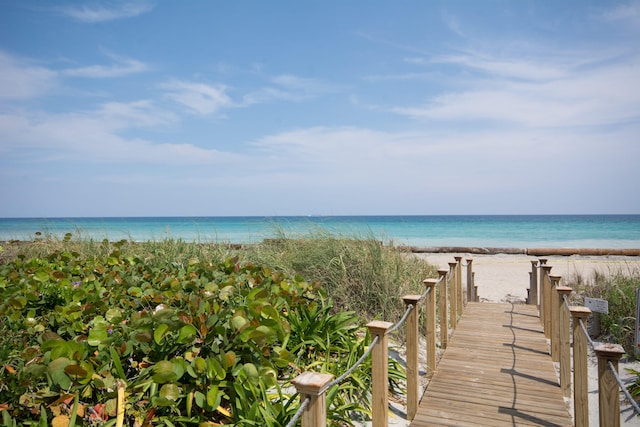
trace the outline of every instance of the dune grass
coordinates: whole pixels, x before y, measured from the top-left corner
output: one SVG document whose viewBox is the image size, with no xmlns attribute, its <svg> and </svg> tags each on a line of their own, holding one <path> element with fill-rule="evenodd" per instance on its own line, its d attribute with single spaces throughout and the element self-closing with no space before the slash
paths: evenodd
<svg viewBox="0 0 640 427">
<path fill-rule="evenodd" d="M 54 252 L 74 252 L 83 257 L 104 257 L 116 250 L 123 257 L 136 257 L 153 267 L 188 265 L 190 260 L 209 260 L 215 263 L 236 255 L 241 261 L 264 265 L 287 273 L 301 275 L 305 281 L 319 283 L 328 297 L 332 299 L 337 310 L 354 311 L 365 321 L 376 319 L 394 322 L 400 318 L 404 310 L 402 295 L 421 293 L 424 289 L 422 282 L 426 277 L 438 277 L 436 268 L 392 245 L 384 245 L 372 236 L 352 236 L 336 235 L 319 227 L 307 234 L 290 237 L 281 229 L 276 229 L 276 237 L 259 244 L 242 246 L 225 244 L 189 242 L 178 239 L 138 242 L 123 240 L 115 242 L 74 236 L 69 233 L 62 239 L 46 235 L 29 242 L 7 242 L 0 247 L 0 262 L 11 259 L 19 255 L 26 257 L 45 257 Z"/>
<path fill-rule="evenodd" d="M 584 277 L 578 273 L 568 278 L 567 285 L 572 287 L 576 291 L 575 298 L 582 305 L 585 297 L 598 298 L 608 301 L 609 314 L 600 314 L 601 329 L 602 336 L 597 339 L 604 341 L 615 343 L 622 345 L 629 356 L 638 358 L 635 352 L 636 291 L 640 288 L 640 269 L 628 267 L 606 272 L 598 271 L 594 272 L 592 277 Z"/>
</svg>

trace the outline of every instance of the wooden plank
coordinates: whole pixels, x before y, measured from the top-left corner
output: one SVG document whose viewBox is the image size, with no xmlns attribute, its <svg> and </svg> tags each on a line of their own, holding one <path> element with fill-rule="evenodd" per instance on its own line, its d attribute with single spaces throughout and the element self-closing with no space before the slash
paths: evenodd
<svg viewBox="0 0 640 427">
<path fill-rule="evenodd" d="M 415 427 L 430 426 L 505 426 L 526 425 L 571 426 L 572 422 L 559 386 L 556 372 L 549 354 L 549 346 L 539 319 L 536 306 L 478 303 L 472 303 L 468 305 L 453 334 L 422 399 L 418 412 L 411 425 Z"/>
</svg>

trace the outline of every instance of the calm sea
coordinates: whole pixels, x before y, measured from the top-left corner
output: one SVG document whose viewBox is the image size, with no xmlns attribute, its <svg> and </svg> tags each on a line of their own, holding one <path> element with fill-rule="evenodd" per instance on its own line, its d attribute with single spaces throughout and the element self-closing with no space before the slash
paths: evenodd
<svg viewBox="0 0 640 427">
<path fill-rule="evenodd" d="M 544 247 L 591 248 L 640 248 L 640 215 L 533 215 L 451 216 L 352 216 L 270 217 L 120 217 L 98 218 L 0 218 L 0 240 L 33 240 L 38 232 L 60 238 L 70 231 L 76 237 L 113 240 L 128 239 L 137 241 L 160 240 L 168 238 L 200 242 L 255 243 L 267 238 L 279 237 L 283 234 L 289 237 L 328 232 L 334 235 L 350 237 L 375 238 L 386 243 L 416 246 L 466 246 L 522 248 Z"/>
</svg>

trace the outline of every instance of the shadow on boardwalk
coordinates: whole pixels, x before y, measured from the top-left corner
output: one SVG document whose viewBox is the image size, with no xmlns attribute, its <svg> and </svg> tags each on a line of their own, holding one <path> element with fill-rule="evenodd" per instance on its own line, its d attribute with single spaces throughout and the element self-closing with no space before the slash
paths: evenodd
<svg viewBox="0 0 640 427">
<path fill-rule="evenodd" d="M 512 304 L 469 303 L 458 325 L 421 401 L 419 410 L 411 425 L 416 427 L 427 426 L 508 426 L 527 425 L 550 426 L 572 426 L 572 420 L 561 393 L 553 363 L 548 353 L 548 347 L 535 306 Z"/>
</svg>

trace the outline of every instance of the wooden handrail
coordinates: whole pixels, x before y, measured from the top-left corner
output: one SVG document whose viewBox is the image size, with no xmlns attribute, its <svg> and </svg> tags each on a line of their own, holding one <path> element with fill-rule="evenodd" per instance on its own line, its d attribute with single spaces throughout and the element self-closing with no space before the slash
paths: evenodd
<svg viewBox="0 0 640 427">
<path fill-rule="evenodd" d="M 448 331 L 449 327 L 447 309 L 448 299 L 447 276 L 449 271 L 441 268 L 438 272 L 440 279 L 441 285 L 439 289 L 439 313 L 440 335 L 440 339 L 441 347 L 443 350 L 447 348 L 448 344 Z"/>
<path fill-rule="evenodd" d="M 573 355 L 573 368 L 574 373 L 573 380 L 574 387 L 573 391 L 574 401 L 574 418 L 576 427 L 589 426 L 588 395 L 588 366 L 587 338 L 582 331 L 580 323 L 585 321 L 591 314 L 591 310 L 585 307 L 573 306 L 570 308 L 572 319 Z"/>
<path fill-rule="evenodd" d="M 451 328 L 455 330 L 457 326 L 458 315 L 457 314 L 457 304 L 458 300 L 457 291 L 457 278 L 456 271 L 457 263 L 455 262 L 448 263 L 450 270 L 449 290 L 450 294 L 449 303 L 450 313 L 449 313 Z"/>
<path fill-rule="evenodd" d="M 423 281 L 426 288 L 424 295 L 408 295 L 403 297 L 407 309 L 402 320 L 406 320 L 407 419 L 413 419 L 417 411 L 419 400 L 419 387 L 418 380 L 419 372 L 418 361 L 419 345 L 418 310 L 420 299 L 425 298 L 425 328 L 427 347 L 427 375 L 431 376 L 436 368 L 437 353 L 436 336 L 436 317 L 439 310 L 441 348 L 446 348 L 449 333 L 448 308 L 451 314 L 451 329 L 457 325 L 458 304 L 462 308 L 463 304 L 459 299 L 462 295 L 462 282 L 455 278 L 461 276 L 460 257 L 456 263 L 450 263 L 450 270 L 438 270 L 439 280 L 428 279 Z M 373 321 L 366 325 L 372 337 L 372 343 L 370 349 L 372 360 L 372 427 L 388 427 L 388 422 L 388 335 L 402 323 L 395 325 L 382 321 Z M 314 427 L 327 426 L 325 394 L 328 388 L 349 374 L 348 371 L 333 382 L 333 375 L 303 372 L 292 382 L 306 404 L 301 416 L 302 427 Z M 467 280 L 474 275 L 470 272 L 472 259 L 468 259 Z M 439 308 L 436 311 L 436 290 L 438 290 Z M 467 283 L 467 289 L 474 287 L 473 283 Z M 294 424 L 297 420 L 292 420 L 289 424 Z M 472 295 L 477 296 L 475 289 Z"/>
<path fill-rule="evenodd" d="M 439 282 L 435 280 L 428 279 L 423 282 L 426 288 L 430 290 L 425 299 L 425 325 L 426 341 L 427 363 L 427 375 L 430 376 L 435 372 L 436 366 L 436 355 L 437 349 L 436 345 L 437 341 L 436 336 L 436 290 L 435 288 Z"/>
<path fill-rule="evenodd" d="M 417 411 L 419 399 L 418 380 L 418 373 L 419 369 L 418 364 L 418 336 L 419 332 L 418 325 L 418 314 L 417 305 L 420 300 L 420 295 L 410 295 L 403 297 L 403 299 L 407 308 L 413 307 L 406 321 L 406 366 L 407 388 L 406 392 L 407 396 L 407 416 L 411 419 L 414 417 Z"/>
<path fill-rule="evenodd" d="M 456 269 L 456 283 L 455 281 L 457 299 L 456 304 L 456 309 L 457 307 L 456 314 L 461 317 L 464 304 L 464 300 L 462 284 L 462 262 L 461 264 L 462 256 L 455 256 L 456 264 L 455 271 Z"/>
<path fill-rule="evenodd" d="M 569 306 L 568 297 L 572 291 L 570 287 L 559 286 L 560 276 L 550 276 L 551 267 L 541 262 L 541 289 L 545 295 L 541 300 L 540 317 L 545 317 L 543 324 L 550 320 L 548 327 L 552 359 L 560 364 L 560 386 L 565 397 L 570 397 L 573 391 L 575 427 L 589 427 L 588 392 L 588 359 L 587 344 L 591 343 L 598 358 L 598 379 L 599 423 L 600 427 L 620 427 L 620 402 L 619 397 L 620 387 L 615 377 L 618 371 L 618 361 L 625 352 L 621 345 L 613 344 L 593 343 L 588 335 L 584 322 L 592 313 L 588 308 L 579 306 Z M 571 390 L 570 379 L 571 365 L 569 333 L 571 327 L 573 343 L 573 390 Z M 550 313 L 541 306 L 553 307 Z M 572 327 L 569 321 L 569 313 L 572 319 Z M 555 294 L 554 300 L 549 299 Z"/>
</svg>

